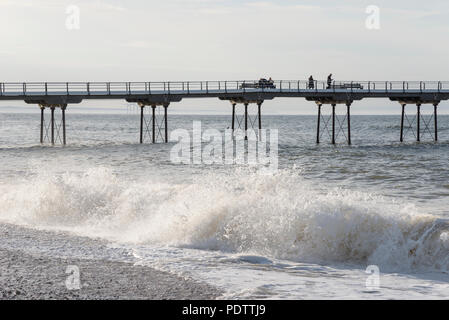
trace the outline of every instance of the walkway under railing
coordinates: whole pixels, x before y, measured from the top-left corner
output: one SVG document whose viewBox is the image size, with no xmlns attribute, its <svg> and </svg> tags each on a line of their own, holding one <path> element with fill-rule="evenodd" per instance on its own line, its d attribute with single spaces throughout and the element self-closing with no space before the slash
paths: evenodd
<svg viewBox="0 0 449 320">
<path fill-rule="evenodd" d="M 329 87 L 326 81 L 314 81 L 312 85 L 309 81 L 285 80 L 277 80 L 270 83 L 253 80 L 243 81 L 199 81 L 175 82 L 58 82 L 0 83 L 0 96 L 6 97 L 23 96 L 69 95 L 98 96 L 104 96 L 146 94 L 181 94 L 185 95 L 194 94 L 199 95 L 203 94 L 259 92 L 339 92 L 376 93 L 406 93 L 449 92 L 449 81 L 334 81 Z"/>
</svg>

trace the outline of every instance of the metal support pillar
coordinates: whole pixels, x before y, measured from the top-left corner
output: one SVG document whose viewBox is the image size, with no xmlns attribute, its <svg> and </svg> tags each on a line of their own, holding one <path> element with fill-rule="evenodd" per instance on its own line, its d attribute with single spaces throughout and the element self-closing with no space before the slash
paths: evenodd
<svg viewBox="0 0 449 320">
<path fill-rule="evenodd" d="M 351 120 L 350 111 L 351 103 L 347 103 L 347 120 L 348 138 L 348 145 L 350 145 L 352 144 L 351 137 Z"/>
<path fill-rule="evenodd" d="M 154 104 L 152 107 L 152 142 L 153 144 L 156 143 L 156 107 Z"/>
<path fill-rule="evenodd" d="M 234 103 L 232 103 L 232 132 L 234 135 L 235 127 L 235 112 L 236 104 Z"/>
<path fill-rule="evenodd" d="M 55 107 L 51 107 L 51 144 L 54 145 L 55 143 L 55 137 L 54 133 L 56 132 L 54 132 L 55 126 L 54 115 Z"/>
<path fill-rule="evenodd" d="M 400 142 L 403 142 L 404 140 L 404 126 L 405 114 L 405 110 L 406 104 L 402 104 L 402 111 L 401 120 L 400 137 Z"/>
<path fill-rule="evenodd" d="M 437 111 L 438 103 L 437 103 L 435 104 L 434 105 L 434 127 L 435 135 L 434 139 L 436 143 L 438 140 L 438 115 Z"/>
<path fill-rule="evenodd" d="M 140 117 L 140 144 L 143 144 L 143 139 L 144 123 L 144 110 L 145 106 L 143 105 L 141 105 L 140 108 L 141 108 Z"/>
<path fill-rule="evenodd" d="M 248 103 L 246 103 L 244 104 L 245 108 L 245 116 L 244 114 L 245 118 L 245 140 L 248 140 L 247 134 L 248 126 Z"/>
<path fill-rule="evenodd" d="M 66 125 L 65 112 L 67 105 L 63 105 L 61 106 L 62 118 L 62 123 L 63 139 L 63 145 L 66 145 Z"/>
<path fill-rule="evenodd" d="M 40 143 L 43 144 L 44 142 L 44 113 L 45 107 L 41 105 L 40 107 L 41 113 L 40 131 Z"/>
<path fill-rule="evenodd" d="M 168 143 L 168 121 L 167 114 L 168 104 L 164 104 L 164 115 L 165 131 L 165 143 Z"/>
<path fill-rule="evenodd" d="M 322 104 L 318 104 L 318 110 L 317 127 L 317 132 L 316 143 L 319 144 L 320 142 L 320 126 L 321 116 L 321 112 Z"/>
<path fill-rule="evenodd" d="M 258 102 L 258 136 L 260 141 L 261 139 L 262 122 L 261 119 L 261 106 L 263 102 Z"/>
<path fill-rule="evenodd" d="M 332 144 L 336 144 L 335 128 L 336 112 L 336 104 L 332 104 Z"/>
<path fill-rule="evenodd" d="M 421 104 L 418 103 L 417 106 L 417 142 L 420 142 L 421 140 L 421 132 L 420 128 L 421 116 Z"/>
</svg>

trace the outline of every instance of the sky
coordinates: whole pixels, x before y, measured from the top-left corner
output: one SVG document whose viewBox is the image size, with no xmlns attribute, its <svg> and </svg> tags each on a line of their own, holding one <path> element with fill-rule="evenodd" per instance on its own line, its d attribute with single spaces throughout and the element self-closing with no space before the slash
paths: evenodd
<svg viewBox="0 0 449 320">
<path fill-rule="evenodd" d="M 449 41 L 449 2 L 440 0 L 417 1 L 349 0 L 344 1 L 316 0 L 312 1 L 284 0 L 274 1 L 238 0 L 0 0 L 0 63 L 1 67 L 0 82 L 51 81 L 165 81 L 257 79 L 261 77 L 291 80 L 306 80 L 310 74 L 317 79 L 324 79 L 332 72 L 336 80 L 372 81 L 399 80 L 449 80 Z M 315 114 L 315 105 L 302 99 L 275 99 L 264 104 L 264 112 L 272 114 Z M 185 100 L 170 107 L 174 113 L 229 113 L 229 107 L 225 101 L 209 100 Z M 400 106 L 390 101 L 370 99 L 354 103 L 353 114 L 398 114 Z M 118 101 L 91 101 L 80 104 L 77 109 L 102 108 L 126 108 L 127 103 Z M 379 10 L 378 28 L 372 29 L 372 11 L 367 13 L 368 6 L 376 6 Z M 22 108 L 26 104 L 18 102 L 0 102 L 0 110 L 17 106 Z M 441 110 L 449 110 L 449 102 L 443 102 Z M 73 18 L 79 9 L 79 20 Z M 367 27 L 367 18 L 371 24 Z"/>
</svg>

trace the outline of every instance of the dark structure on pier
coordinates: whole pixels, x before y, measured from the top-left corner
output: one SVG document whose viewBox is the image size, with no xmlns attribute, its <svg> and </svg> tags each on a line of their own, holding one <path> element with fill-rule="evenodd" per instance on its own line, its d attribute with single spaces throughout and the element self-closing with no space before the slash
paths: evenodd
<svg viewBox="0 0 449 320">
<path fill-rule="evenodd" d="M 449 99 L 449 82 L 380 82 L 376 81 L 356 82 L 334 82 L 330 85 L 323 81 L 314 81 L 313 85 L 307 81 L 208 81 L 186 82 L 91 82 L 81 83 L 77 82 L 57 83 L 0 83 L 0 100 L 22 100 L 27 103 L 39 105 L 41 111 L 40 142 L 61 143 L 66 145 L 66 112 L 68 105 L 80 103 L 84 100 L 116 99 L 136 103 L 140 108 L 140 131 L 139 142 L 168 142 L 168 109 L 170 104 L 189 98 L 217 98 L 230 102 L 232 107 L 232 116 L 231 125 L 233 130 L 243 129 L 246 133 L 250 126 L 258 132 L 262 129 L 262 105 L 264 101 L 276 98 L 303 98 L 316 104 L 318 110 L 316 143 L 322 142 L 323 130 L 328 130 L 331 144 L 336 144 L 340 133 L 343 133 L 348 144 L 352 144 L 351 135 L 351 106 L 357 101 L 367 98 L 386 98 L 399 103 L 401 107 L 401 126 L 399 139 L 402 143 L 406 134 L 416 122 L 416 141 L 421 141 L 424 133 L 430 133 L 434 141 L 438 141 L 438 107 L 441 102 Z M 426 120 L 421 109 L 424 105 L 433 105 L 433 113 L 430 119 Z M 407 105 L 417 105 L 416 115 L 410 120 L 407 114 Z M 336 110 L 339 105 L 345 106 L 345 115 L 341 122 Z M 253 119 L 248 112 L 250 105 L 257 105 L 257 117 Z M 331 106 L 331 115 L 326 119 L 322 111 L 325 106 Z M 238 116 L 235 109 L 239 104 L 244 106 L 243 116 Z M 46 122 L 45 110 L 50 109 L 50 119 Z M 61 111 L 61 120 L 54 116 Z M 430 128 L 433 119 L 433 133 Z M 156 112 L 162 108 L 163 112 Z"/>
</svg>

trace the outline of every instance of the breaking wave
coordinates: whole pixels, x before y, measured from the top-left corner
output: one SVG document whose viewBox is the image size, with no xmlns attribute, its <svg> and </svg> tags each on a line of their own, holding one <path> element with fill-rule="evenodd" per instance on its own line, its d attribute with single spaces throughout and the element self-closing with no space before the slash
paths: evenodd
<svg viewBox="0 0 449 320">
<path fill-rule="evenodd" d="M 339 189 L 327 190 L 302 177 L 297 169 L 282 170 L 275 174 L 260 173 L 256 170 L 245 169 L 231 170 L 225 173 L 197 174 L 190 183 L 171 183 L 168 176 L 166 182 L 152 181 L 152 177 L 145 177 L 138 181 L 119 177 L 110 169 L 101 167 L 87 170 L 81 173 L 67 173 L 60 175 L 44 172 L 29 176 L 20 181 L 0 183 L 0 221 L 38 228 L 69 231 L 79 235 L 103 238 L 114 241 L 139 244 L 160 244 L 239 253 L 248 253 L 289 260 L 320 263 L 333 262 L 345 262 L 380 265 L 386 270 L 407 271 L 411 269 L 449 271 L 449 224 L 446 220 L 422 213 L 413 205 L 366 193 Z"/>
</svg>

